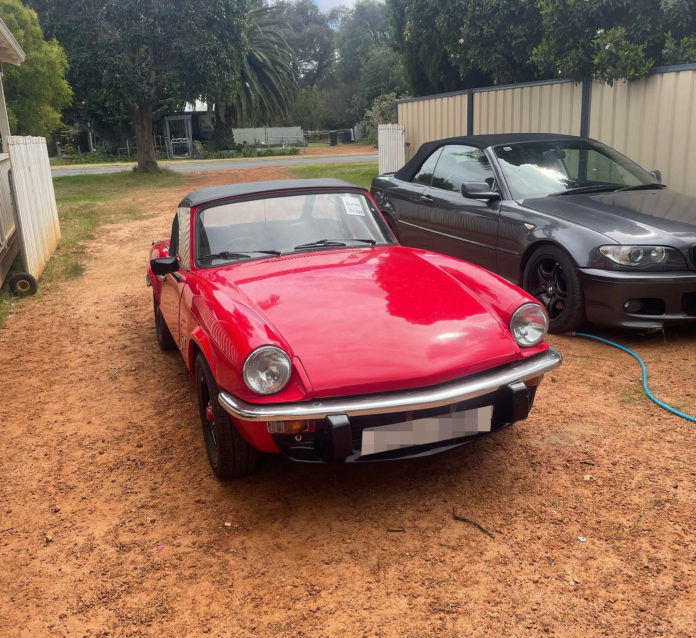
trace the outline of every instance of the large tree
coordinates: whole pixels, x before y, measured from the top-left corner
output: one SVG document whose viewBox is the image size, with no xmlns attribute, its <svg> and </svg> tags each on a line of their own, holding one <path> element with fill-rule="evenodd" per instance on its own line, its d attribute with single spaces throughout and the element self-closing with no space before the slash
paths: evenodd
<svg viewBox="0 0 696 638">
<path fill-rule="evenodd" d="M 214 85 L 223 96 L 238 87 L 239 69 L 247 46 L 243 37 L 247 0 L 30 0 L 46 21 L 46 26 L 63 44 L 67 51 L 77 95 L 106 96 L 128 113 L 136 133 L 138 169 L 145 171 L 157 168 L 152 131 L 153 108 L 165 97 L 173 97 L 181 101 L 192 101 L 201 94 L 212 94 Z"/>
<path fill-rule="evenodd" d="M 72 98 L 72 92 L 65 78 L 67 66 L 67 58 L 62 48 L 55 39 L 45 40 L 36 13 L 23 5 L 19 0 L 0 0 L 0 16 L 25 52 L 26 58 L 23 64 L 19 67 L 7 65 L 3 68 L 5 93 L 11 130 L 17 134 L 27 135 L 51 136 L 61 124 L 61 111 L 69 105 Z"/>
<path fill-rule="evenodd" d="M 334 32 L 329 23 L 329 16 L 323 14 L 311 0 L 299 0 L 295 2 L 282 2 L 277 5 L 280 11 L 279 19 L 286 25 L 283 31 L 284 38 L 294 53 L 293 61 L 301 87 L 319 86 L 330 76 L 334 62 Z"/>
</svg>

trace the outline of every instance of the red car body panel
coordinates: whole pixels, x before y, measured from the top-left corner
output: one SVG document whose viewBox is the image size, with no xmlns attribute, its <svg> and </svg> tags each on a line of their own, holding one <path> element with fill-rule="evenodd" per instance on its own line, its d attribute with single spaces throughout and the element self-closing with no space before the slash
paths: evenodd
<svg viewBox="0 0 696 638">
<path fill-rule="evenodd" d="M 311 383 L 313 399 L 388 391 L 433 385 L 494 367 L 521 358 L 520 349 L 503 323 L 464 282 L 446 274 L 418 251 L 397 246 L 334 250 L 286 256 L 219 268 L 205 278 L 217 289 L 247 302 L 245 312 L 264 317 L 273 335 L 282 335 L 286 341 L 283 347 L 300 359 Z M 272 342 L 271 334 L 255 335 L 254 342 Z M 226 312 L 234 313 L 237 309 L 227 306 Z M 486 279 L 481 270 L 478 278 Z"/>
</svg>

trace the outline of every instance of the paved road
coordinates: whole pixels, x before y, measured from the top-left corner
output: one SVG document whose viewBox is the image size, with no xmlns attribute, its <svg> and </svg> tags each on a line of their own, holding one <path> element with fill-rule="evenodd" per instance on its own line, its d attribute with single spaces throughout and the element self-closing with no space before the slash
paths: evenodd
<svg viewBox="0 0 696 638">
<path fill-rule="evenodd" d="M 161 166 L 179 172 L 220 171 L 223 170 L 248 169 L 275 166 L 293 166 L 314 164 L 350 163 L 369 162 L 378 161 L 378 153 L 359 155 L 323 156 L 313 156 L 272 157 L 260 159 L 202 160 L 163 162 Z M 66 167 L 57 167 L 52 169 L 52 177 L 90 174 L 111 173 L 130 170 L 134 164 L 113 166 L 109 165 L 85 165 Z"/>
</svg>

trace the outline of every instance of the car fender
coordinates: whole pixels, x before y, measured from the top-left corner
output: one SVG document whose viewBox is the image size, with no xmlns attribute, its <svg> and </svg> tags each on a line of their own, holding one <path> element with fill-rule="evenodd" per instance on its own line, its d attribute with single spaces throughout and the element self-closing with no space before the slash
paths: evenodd
<svg viewBox="0 0 696 638">
<path fill-rule="evenodd" d="M 290 345 L 267 320 L 241 301 L 206 286 L 201 286 L 200 290 L 192 291 L 193 302 L 189 312 L 191 323 L 186 331 L 190 349 L 186 349 L 186 359 L 189 370 L 193 371 L 195 364 L 195 347 L 200 348 L 204 355 L 219 387 L 243 399 L 251 402 L 304 400 L 311 396 L 311 383 Z M 242 374 L 244 363 L 251 352 L 262 345 L 274 345 L 284 350 L 293 362 L 293 373 L 286 387 L 279 393 L 270 397 L 254 394 L 244 383 Z"/>
</svg>

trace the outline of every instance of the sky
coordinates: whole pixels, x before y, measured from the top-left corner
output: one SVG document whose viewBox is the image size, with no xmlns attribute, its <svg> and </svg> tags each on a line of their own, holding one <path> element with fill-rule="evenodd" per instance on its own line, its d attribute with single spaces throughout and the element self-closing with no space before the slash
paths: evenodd
<svg viewBox="0 0 696 638">
<path fill-rule="evenodd" d="M 355 4 L 356 0 L 313 0 L 313 1 L 323 13 L 326 13 L 337 6 L 345 6 L 351 8 Z"/>
</svg>

